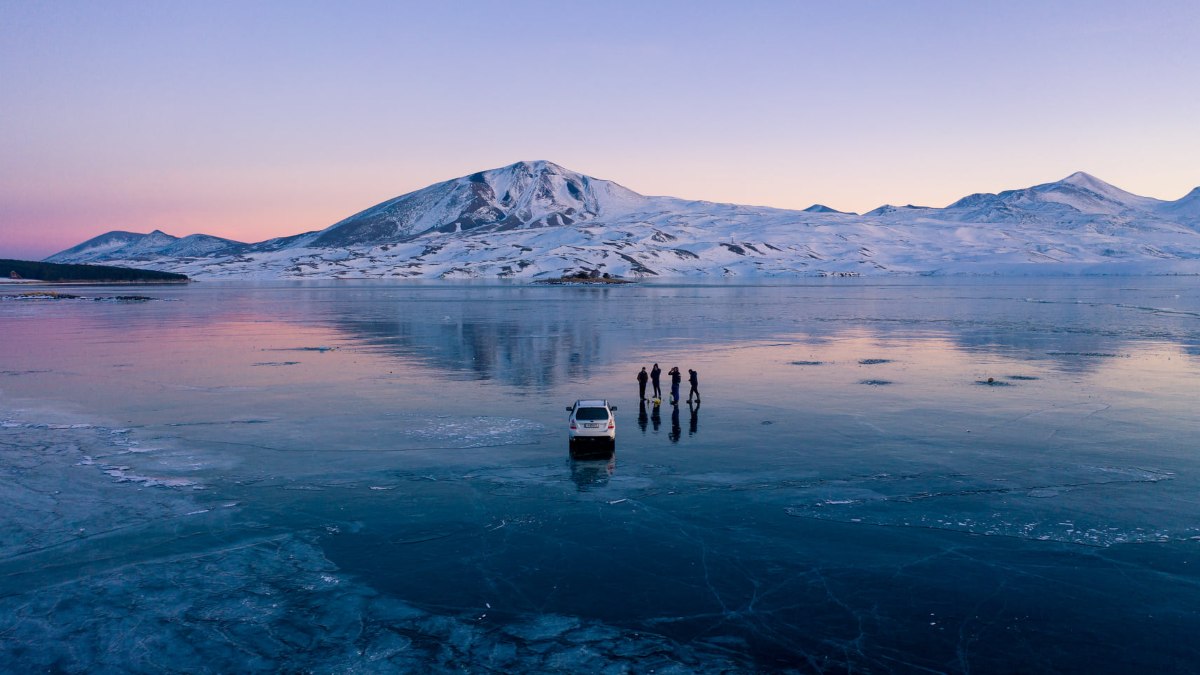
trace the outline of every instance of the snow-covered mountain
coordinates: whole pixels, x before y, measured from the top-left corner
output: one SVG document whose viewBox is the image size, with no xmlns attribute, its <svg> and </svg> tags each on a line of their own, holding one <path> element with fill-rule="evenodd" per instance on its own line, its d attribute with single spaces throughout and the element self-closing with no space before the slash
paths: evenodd
<svg viewBox="0 0 1200 675">
<path fill-rule="evenodd" d="M 157 229 L 148 234 L 144 234 L 122 231 L 113 231 L 91 239 L 47 258 L 46 262 L 96 263 L 119 260 L 156 259 L 166 257 L 185 258 L 212 255 L 223 255 L 232 253 L 246 245 L 240 242 L 202 234 L 195 234 L 181 238 L 170 235 Z"/>
<path fill-rule="evenodd" d="M 1080 214 L 1096 216 L 1119 216 L 1127 214 L 1133 217 L 1149 212 L 1165 202 L 1131 194 L 1083 172 L 1077 172 L 1060 181 L 1039 185 L 1029 188 L 1005 191 L 998 194 L 976 194 L 963 198 L 946 208 L 962 219 L 974 222 L 1017 222 L 1030 219 L 1062 216 L 1073 218 Z"/>
<path fill-rule="evenodd" d="M 592 269 L 624 277 L 788 275 L 1027 271 L 1035 264 L 1058 263 L 1078 267 L 1117 264 L 1143 271 L 1200 271 L 1200 187 L 1178 201 L 1165 201 L 1134 195 L 1084 173 L 1029 188 L 969 195 L 944 208 L 885 205 L 860 216 L 818 205 L 799 211 L 644 196 L 609 181 L 591 178 L 545 161 L 519 163 L 432 185 L 371 207 L 322 230 L 248 244 L 198 234 L 179 239 L 158 231 L 145 235 L 114 231 L 47 258 L 52 262 L 100 262 L 186 273 L 194 277 L 309 278 L 315 277 L 402 278 L 545 277 Z"/>
<path fill-rule="evenodd" d="M 367 246 L 403 242 L 428 233 L 494 233 L 512 230 L 571 225 L 618 213 L 641 200 L 641 196 L 616 184 L 571 172 L 549 161 L 524 162 L 436 184 L 382 203 L 347 218 L 318 233 L 308 244 L 317 247 Z"/>
</svg>

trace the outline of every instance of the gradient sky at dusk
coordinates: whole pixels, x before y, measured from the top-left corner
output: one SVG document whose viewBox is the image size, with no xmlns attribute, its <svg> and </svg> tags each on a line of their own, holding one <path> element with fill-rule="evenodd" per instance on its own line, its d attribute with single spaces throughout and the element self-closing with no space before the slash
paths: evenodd
<svg viewBox="0 0 1200 675">
<path fill-rule="evenodd" d="M 45 2 L 0 0 L 0 257 L 40 258 L 112 229 L 212 234 L 249 242 L 321 228 L 385 199 L 446 179 L 523 160 L 542 159 L 649 194 L 794 208 L 820 202 L 844 210 L 865 211 L 887 202 L 943 206 L 968 193 L 1024 187 L 1084 170 L 1134 193 L 1177 200 L 1200 181 L 1200 3 L 1087 1 L 785 2 L 325 2 Z"/>
</svg>

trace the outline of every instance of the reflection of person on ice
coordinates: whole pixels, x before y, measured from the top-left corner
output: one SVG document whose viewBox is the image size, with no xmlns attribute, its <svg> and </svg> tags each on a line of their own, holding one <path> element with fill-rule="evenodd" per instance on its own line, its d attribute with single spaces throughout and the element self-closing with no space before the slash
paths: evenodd
<svg viewBox="0 0 1200 675">
<path fill-rule="evenodd" d="M 690 388 L 688 401 L 691 402 L 694 394 L 697 403 L 700 403 L 700 396 L 698 390 L 698 376 L 697 371 L 689 368 L 689 378 Z"/>
<path fill-rule="evenodd" d="M 680 415 L 679 408 L 677 405 L 673 407 L 672 414 L 672 428 L 668 435 L 669 440 L 673 443 L 677 443 L 681 437 L 682 433 L 680 422 Z"/>
<path fill-rule="evenodd" d="M 671 404 L 675 405 L 679 402 L 680 394 L 680 386 L 682 378 L 678 367 L 673 367 L 669 372 L 671 380 Z"/>
<path fill-rule="evenodd" d="M 645 367 L 643 367 L 636 377 L 639 384 L 639 391 L 640 401 L 646 401 L 646 388 L 649 377 Z"/>
<path fill-rule="evenodd" d="M 653 387 L 653 397 L 657 399 L 661 400 L 661 393 L 660 382 L 661 370 L 656 362 L 650 372 L 650 376 Z"/>
</svg>

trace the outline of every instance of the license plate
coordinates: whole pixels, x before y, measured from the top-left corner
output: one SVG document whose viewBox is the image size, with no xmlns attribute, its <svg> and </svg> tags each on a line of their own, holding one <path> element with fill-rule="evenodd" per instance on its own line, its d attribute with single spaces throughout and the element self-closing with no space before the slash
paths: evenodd
<svg viewBox="0 0 1200 675">
<path fill-rule="evenodd" d="M 597 423 L 585 423 L 585 428 L 598 428 L 600 425 Z"/>
</svg>

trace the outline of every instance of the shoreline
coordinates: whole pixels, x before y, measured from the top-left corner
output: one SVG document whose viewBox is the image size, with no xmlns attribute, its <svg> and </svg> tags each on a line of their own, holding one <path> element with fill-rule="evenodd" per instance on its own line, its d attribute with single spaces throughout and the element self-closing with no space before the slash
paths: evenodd
<svg viewBox="0 0 1200 675">
<path fill-rule="evenodd" d="M 0 285 L 10 284 L 15 286 L 26 285 L 73 286 L 103 286 L 110 285 L 131 286 L 186 285 L 196 280 L 190 278 L 186 280 L 137 281 L 111 280 L 113 281 L 95 280 L 51 281 L 32 279 L 24 279 L 16 280 L 10 279 L 0 280 Z"/>
</svg>

